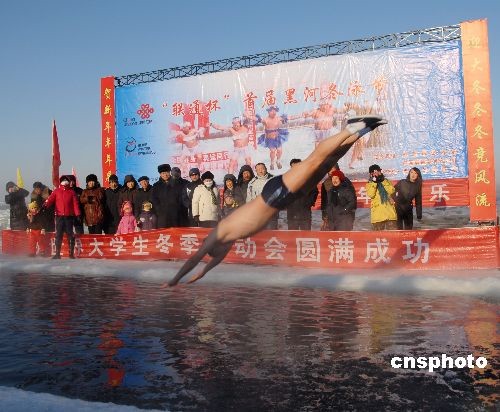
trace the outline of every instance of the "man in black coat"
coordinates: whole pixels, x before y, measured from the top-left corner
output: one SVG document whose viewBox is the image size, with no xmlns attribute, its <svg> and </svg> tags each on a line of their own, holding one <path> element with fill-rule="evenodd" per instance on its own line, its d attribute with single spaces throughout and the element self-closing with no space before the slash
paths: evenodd
<svg viewBox="0 0 500 412">
<path fill-rule="evenodd" d="M 305 196 L 300 197 L 297 199 L 287 207 L 287 216 L 288 230 L 311 230 L 312 215 L 311 210 L 315 203 L 318 195 L 318 189 L 315 187 Z M 291 168 L 302 160 L 299 159 L 292 159 L 290 163 Z"/>
<path fill-rule="evenodd" d="M 192 212 L 192 199 L 195 188 L 199 185 L 203 183 L 200 177 L 200 170 L 197 168 L 191 168 L 189 172 L 189 176 L 191 181 L 187 183 L 183 189 L 182 194 L 182 201 L 183 205 L 187 208 L 188 212 L 188 226 L 195 227 L 199 226 L 198 222 L 193 219 Z"/>
<path fill-rule="evenodd" d="M 179 226 L 186 227 L 190 226 L 189 221 L 189 208 L 185 206 L 184 198 L 184 194 L 186 187 L 189 182 L 187 179 L 182 178 L 181 171 L 179 167 L 172 167 L 171 172 L 172 178 L 176 180 L 181 186 L 182 193 L 181 194 L 181 200 L 179 214 Z"/>
<path fill-rule="evenodd" d="M 44 208 L 39 211 L 38 216 L 43 228 L 47 232 L 55 232 L 55 210 L 53 206 L 49 208 Z M 39 209 L 52 192 L 49 188 L 42 183 L 38 181 L 33 183 L 33 190 L 31 194 L 31 201 L 37 202 Z"/>
<path fill-rule="evenodd" d="M 145 201 L 151 202 L 152 196 L 152 187 L 149 183 L 149 176 L 141 176 L 138 180 L 139 185 L 136 194 L 135 192 L 134 205 L 134 214 L 137 220 L 142 211 L 142 206 Z"/>
<path fill-rule="evenodd" d="M 10 205 L 10 228 L 13 230 L 26 230 L 28 224 L 28 220 L 27 216 L 28 210 L 25 202 L 25 198 L 29 195 L 28 191 L 22 188 L 20 188 L 13 182 L 9 181 L 6 185 L 6 190 L 8 193 L 5 197 L 5 203 Z"/>
<path fill-rule="evenodd" d="M 119 183 L 118 178 L 115 174 L 109 175 L 108 181 L 109 187 L 105 191 L 105 209 L 104 232 L 107 234 L 113 235 L 116 233 L 121 217 L 120 217 L 118 204 L 120 193 L 122 187 Z"/>
<path fill-rule="evenodd" d="M 153 209 L 157 215 L 158 219 L 158 228 L 179 227 L 179 215 L 181 203 L 182 186 L 179 181 L 171 177 L 171 168 L 169 164 L 162 164 L 158 166 L 158 171 L 160 175 L 160 179 L 153 185 L 152 196 Z"/>
</svg>

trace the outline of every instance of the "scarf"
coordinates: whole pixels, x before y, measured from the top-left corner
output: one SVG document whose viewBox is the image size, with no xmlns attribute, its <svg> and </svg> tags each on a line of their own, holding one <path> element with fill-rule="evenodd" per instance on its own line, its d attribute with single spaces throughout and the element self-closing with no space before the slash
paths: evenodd
<svg viewBox="0 0 500 412">
<path fill-rule="evenodd" d="M 217 199 L 212 187 L 209 188 L 204 185 L 202 186 L 206 187 L 204 188 L 210 192 L 212 199 L 212 203 L 215 205 L 219 204 L 217 203 Z"/>
<path fill-rule="evenodd" d="M 389 202 L 389 196 L 385 188 L 382 183 L 383 182 L 377 182 L 377 188 L 379 192 L 381 200 L 381 204 L 382 202 L 384 204 Z"/>
</svg>

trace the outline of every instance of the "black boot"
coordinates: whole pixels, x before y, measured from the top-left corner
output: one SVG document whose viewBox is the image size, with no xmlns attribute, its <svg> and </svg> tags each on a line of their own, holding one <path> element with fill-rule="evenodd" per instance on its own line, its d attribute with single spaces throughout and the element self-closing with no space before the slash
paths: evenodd
<svg viewBox="0 0 500 412">
<path fill-rule="evenodd" d="M 53 255 L 52 259 L 61 259 L 60 252 L 60 246 L 58 249 L 56 246 L 56 252 L 54 256 Z"/>
<path fill-rule="evenodd" d="M 73 239 L 71 239 L 69 245 L 69 258 L 71 259 L 75 259 L 74 252 L 75 244 L 75 240 Z"/>
</svg>

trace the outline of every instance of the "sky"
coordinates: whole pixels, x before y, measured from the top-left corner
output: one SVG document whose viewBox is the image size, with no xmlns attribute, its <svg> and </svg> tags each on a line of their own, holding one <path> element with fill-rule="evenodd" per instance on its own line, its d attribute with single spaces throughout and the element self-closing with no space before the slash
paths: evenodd
<svg viewBox="0 0 500 412">
<path fill-rule="evenodd" d="M 81 182 L 90 172 L 101 176 L 100 79 L 107 76 L 119 76 L 246 55 L 322 44 L 456 24 L 468 20 L 488 18 L 494 128 L 500 124 L 500 0 L 423 0 L 416 2 L 404 2 L 391 0 L 343 2 L 335 0 L 317 1 L 311 6 L 306 2 L 290 0 L 240 2 L 236 1 L 200 1 L 180 2 L 156 0 L 145 2 L 124 0 L 116 1 L 85 1 L 47 0 L 43 2 L 19 0 L 3 3 L 0 30 L 1 57 L 0 62 L 0 173 L 4 183 L 16 179 L 16 169 L 20 168 L 26 187 L 30 189 L 34 180 L 51 183 L 51 120 L 56 119 L 62 160 L 61 174 L 68 173 L 74 167 Z M 500 173 L 500 144 L 496 142 L 495 153 L 498 186 Z"/>
</svg>

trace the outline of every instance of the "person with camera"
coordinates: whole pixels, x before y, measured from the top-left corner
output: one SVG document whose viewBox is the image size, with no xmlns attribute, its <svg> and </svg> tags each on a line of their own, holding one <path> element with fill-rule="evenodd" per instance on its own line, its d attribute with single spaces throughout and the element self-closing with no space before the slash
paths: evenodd
<svg viewBox="0 0 500 412">
<path fill-rule="evenodd" d="M 13 181 L 9 181 L 6 185 L 7 196 L 5 194 L 5 203 L 10 206 L 10 229 L 15 230 L 26 230 L 28 225 L 27 214 L 28 210 L 26 205 L 25 198 L 30 194 L 26 189 L 18 187 Z"/>
<path fill-rule="evenodd" d="M 95 174 L 91 174 L 86 177 L 86 187 L 82 192 L 80 199 L 81 204 L 83 205 L 84 219 L 87 226 L 89 234 L 102 234 L 105 215 L 105 190 L 101 187 Z"/>
<path fill-rule="evenodd" d="M 371 200 L 371 218 L 372 230 L 393 230 L 397 229 L 397 216 L 393 198 L 391 197 L 395 194 L 395 189 L 391 182 L 385 178 L 379 165 L 374 164 L 369 167 L 370 176 L 366 188 L 367 195 Z"/>
</svg>

